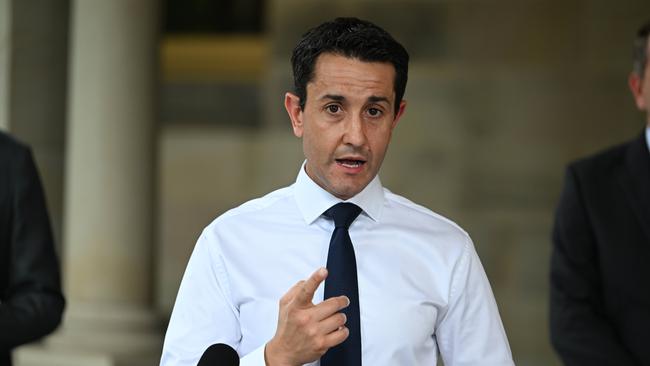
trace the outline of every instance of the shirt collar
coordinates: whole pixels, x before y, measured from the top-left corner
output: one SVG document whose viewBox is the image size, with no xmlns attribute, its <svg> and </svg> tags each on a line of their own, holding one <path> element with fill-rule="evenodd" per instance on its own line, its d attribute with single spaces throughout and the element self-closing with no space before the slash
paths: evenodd
<svg viewBox="0 0 650 366">
<path fill-rule="evenodd" d="M 334 196 L 319 186 L 306 174 L 305 167 L 306 162 L 303 162 L 293 187 L 296 200 L 299 208 L 307 224 L 311 224 L 328 209 L 335 204 L 341 202 L 351 202 L 362 208 L 363 212 L 374 221 L 378 221 L 383 206 L 384 196 L 384 192 L 379 177 L 375 176 L 371 182 L 359 193 L 348 200 L 344 201 Z"/>
</svg>

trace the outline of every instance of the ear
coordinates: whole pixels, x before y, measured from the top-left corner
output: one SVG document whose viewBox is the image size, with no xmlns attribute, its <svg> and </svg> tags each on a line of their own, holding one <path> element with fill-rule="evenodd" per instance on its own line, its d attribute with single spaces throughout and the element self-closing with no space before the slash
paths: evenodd
<svg viewBox="0 0 650 366">
<path fill-rule="evenodd" d="M 284 102 L 285 108 L 290 118 L 294 134 L 296 137 L 301 138 L 303 134 L 303 112 L 300 106 L 300 98 L 296 95 L 292 93 L 288 92 L 285 95 L 285 100 Z"/>
<path fill-rule="evenodd" d="M 628 84 L 633 95 L 636 104 L 638 109 L 642 110 L 646 110 L 647 107 L 644 96 L 644 92 L 650 92 L 643 89 L 643 81 L 640 76 L 636 72 L 631 72 L 628 80 Z"/>
<path fill-rule="evenodd" d="M 400 119 L 404 113 L 406 108 L 407 102 L 406 100 L 402 100 L 400 103 L 400 105 L 393 121 L 392 120 L 391 130 L 395 128 Z"/>
</svg>

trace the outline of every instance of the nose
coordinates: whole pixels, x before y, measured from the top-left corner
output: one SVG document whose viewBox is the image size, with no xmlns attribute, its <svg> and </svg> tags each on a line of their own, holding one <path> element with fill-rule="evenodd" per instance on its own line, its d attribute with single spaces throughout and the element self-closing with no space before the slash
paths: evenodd
<svg viewBox="0 0 650 366">
<path fill-rule="evenodd" d="M 364 122 L 362 118 L 358 116 L 351 116 L 345 124 L 345 129 L 343 139 L 343 143 L 351 145 L 357 147 L 364 146 L 367 140 Z"/>
</svg>

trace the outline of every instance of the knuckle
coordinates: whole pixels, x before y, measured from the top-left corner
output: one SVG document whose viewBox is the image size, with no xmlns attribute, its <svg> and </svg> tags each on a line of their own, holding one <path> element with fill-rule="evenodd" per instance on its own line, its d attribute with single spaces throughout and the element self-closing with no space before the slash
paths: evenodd
<svg viewBox="0 0 650 366">
<path fill-rule="evenodd" d="M 343 326 L 338 330 L 336 332 L 336 342 L 337 344 L 343 342 L 348 336 L 348 332 L 349 332 L 348 328 Z"/>
<path fill-rule="evenodd" d="M 318 341 L 317 337 L 318 333 L 317 329 L 314 327 L 308 327 L 305 332 L 308 337 L 311 338 L 316 338 L 316 342 L 318 342 Z"/>
<path fill-rule="evenodd" d="M 326 344 L 325 339 L 321 337 L 321 338 L 316 339 L 314 342 L 314 348 L 316 352 L 322 355 L 323 354 L 327 351 L 328 348 Z"/>
<path fill-rule="evenodd" d="M 308 292 L 305 286 L 302 286 L 299 291 L 301 296 L 307 296 L 308 294 Z"/>
<path fill-rule="evenodd" d="M 309 292 L 306 286 L 301 286 L 298 291 L 299 295 L 300 296 L 304 299 L 307 299 L 309 296 Z"/>
<path fill-rule="evenodd" d="M 349 329 L 347 327 L 343 327 L 341 331 L 342 333 L 342 340 L 344 340 L 348 337 L 349 333 Z"/>
<path fill-rule="evenodd" d="M 303 312 L 299 312 L 301 313 L 295 313 L 295 319 L 296 323 L 300 326 L 307 326 L 310 322 L 310 316 L 307 314 Z"/>
<path fill-rule="evenodd" d="M 293 286 L 297 289 L 303 289 L 305 285 L 305 280 L 301 280 L 299 281 Z"/>
</svg>

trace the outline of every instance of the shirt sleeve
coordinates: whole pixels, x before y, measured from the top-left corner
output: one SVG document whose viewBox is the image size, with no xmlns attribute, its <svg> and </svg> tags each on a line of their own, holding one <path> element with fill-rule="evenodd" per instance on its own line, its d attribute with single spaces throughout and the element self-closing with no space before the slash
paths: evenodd
<svg viewBox="0 0 650 366">
<path fill-rule="evenodd" d="M 7 205 L 0 214 L 0 240 L 8 240 L 8 244 L 2 243 L 1 247 L 7 248 L 7 252 L 0 255 L 9 254 L 5 259 L 9 274 L 7 286 L 0 289 L 0 352 L 37 339 L 53 331 L 60 324 L 65 302 L 61 292 L 58 260 L 54 248 L 50 224 L 40 180 L 31 154 L 28 148 L 20 146 L 15 151 L 15 155 L 9 159 L 9 170 L 1 172 L 11 177 L 7 180 L 10 186 L 6 199 L 0 201 Z"/>
<path fill-rule="evenodd" d="M 436 337 L 444 364 L 448 366 L 513 366 L 514 364 L 506 335 L 499 315 L 497 306 L 488 280 L 470 239 L 467 236 L 462 255 L 455 265 L 452 275 L 448 309 L 442 316 L 436 331 Z"/>
<path fill-rule="evenodd" d="M 552 343 L 566 366 L 589 365 L 634 365 L 638 364 L 620 341 L 615 330 L 605 315 L 602 291 L 601 274 L 598 269 L 599 262 L 593 230 L 583 203 L 584 198 L 575 171 L 569 167 L 566 175 L 564 188 L 557 211 L 553 234 L 553 250 L 551 259 L 550 326 Z"/>
<path fill-rule="evenodd" d="M 240 359 L 240 366 L 266 366 L 265 357 L 265 349 L 266 343 L 258 348 Z"/>
<path fill-rule="evenodd" d="M 239 352 L 241 333 L 238 315 L 238 310 L 231 300 L 230 284 L 224 260 L 220 252 L 216 235 L 210 232 L 208 227 L 202 234 L 197 243 L 188 264 L 180 286 L 165 338 L 160 366 L 195 366 L 204 352 L 210 345 L 217 343 L 227 344 Z M 241 355 L 241 365 L 250 366 L 265 366 L 264 353 L 265 344 L 247 355 Z"/>
</svg>

